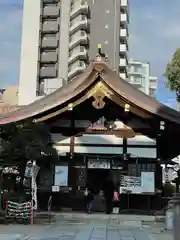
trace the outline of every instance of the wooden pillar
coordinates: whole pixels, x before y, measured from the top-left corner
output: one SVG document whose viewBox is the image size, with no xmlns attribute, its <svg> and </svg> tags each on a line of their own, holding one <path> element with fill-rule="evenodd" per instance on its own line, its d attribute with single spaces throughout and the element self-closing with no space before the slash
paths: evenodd
<svg viewBox="0 0 180 240">
<path fill-rule="evenodd" d="M 74 179 L 74 174 L 75 174 L 73 170 L 74 170 L 73 166 L 74 152 L 74 147 L 75 139 L 74 134 L 75 126 L 74 111 L 72 108 L 71 112 L 71 116 L 70 131 L 72 135 L 70 138 L 70 148 L 69 152 L 68 167 L 68 185 L 71 189 L 73 187 Z"/>
<path fill-rule="evenodd" d="M 127 154 L 127 137 L 123 137 L 123 155 L 126 154 Z M 125 117 L 124 124 L 124 126 L 125 128 L 128 122 L 128 112 L 125 111 L 124 113 Z M 129 164 L 127 160 L 126 163 L 123 163 L 124 167 L 126 165 L 127 170 L 128 168 L 128 166 Z"/>
<path fill-rule="evenodd" d="M 160 149 L 161 148 L 160 141 L 162 137 L 163 131 L 165 130 L 165 126 L 161 124 L 161 120 L 159 123 L 158 121 L 156 140 L 156 158 L 157 162 L 156 166 L 161 164 L 162 160 L 164 163 L 164 160 L 167 161 L 164 159 L 162 159 Z M 162 188 L 163 183 L 162 179 L 163 181 L 163 176 L 162 167 L 161 170 L 161 175 L 159 178 L 159 173 L 158 175 L 156 170 L 156 180 L 157 186 L 154 187 L 157 187 Z M 166 163 L 165 164 L 166 166 Z"/>
<path fill-rule="evenodd" d="M 123 137 L 123 154 L 126 154 L 127 152 L 127 138 Z"/>
<path fill-rule="evenodd" d="M 128 117 L 129 109 L 129 105 L 126 106 L 125 104 L 124 114 L 125 118 L 124 119 L 124 127 L 126 127 L 128 123 Z M 127 137 L 123 137 L 123 154 L 127 154 Z"/>
</svg>

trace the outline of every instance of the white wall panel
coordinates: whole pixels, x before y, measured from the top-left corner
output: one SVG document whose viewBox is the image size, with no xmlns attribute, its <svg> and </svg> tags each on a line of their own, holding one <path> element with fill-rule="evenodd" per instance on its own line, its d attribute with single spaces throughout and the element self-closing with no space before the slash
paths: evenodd
<svg viewBox="0 0 180 240">
<path fill-rule="evenodd" d="M 112 135 L 83 135 L 85 136 L 77 137 L 75 139 L 75 143 L 90 144 L 119 144 L 119 145 L 123 144 L 123 139 L 121 138 L 117 138 L 116 136 Z"/>
<path fill-rule="evenodd" d="M 156 148 L 129 148 L 131 147 L 127 148 L 127 151 L 129 154 L 133 154 L 131 155 L 137 157 L 150 158 L 156 158 L 157 154 L 156 152 Z"/>
<path fill-rule="evenodd" d="M 90 153 L 105 154 L 122 154 L 123 150 L 123 148 L 121 147 L 87 147 L 75 146 L 75 153 Z"/>
<path fill-rule="evenodd" d="M 109 147 L 87 147 L 75 146 L 74 151 L 76 153 L 85 153 L 85 154 L 89 153 L 106 154 L 122 154 L 123 150 L 123 148 L 119 147 L 120 148 L 114 147 L 115 148 Z M 70 146 L 54 146 L 58 152 L 59 155 L 64 155 L 65 153 L 69 153 L 70 151 Z"/>
<path fill-rule="evenodd" d="M 148 138 L 148 137 L 142 135 L 139 135 L 135 136 L 136 137 L 130 139 L 130 137 L 127 141 L 127 144 L 130 145 L 156 145 L 156 140 Z"/>
<path fill-rule="evenodd" d="M 59 155 L 65 155 L 66 153 L 70 153 L 70 146 L 54 146 L 56 149 Z"/>
<path fill-rule="evenodd" d="M 52 134 L 52 138 L 54 142 L 54 144 L 59 144 L 57 145 L 62 144 L 66 143 L 64 144 L 70 144 L 70 138 L 62 135 L 60 134 Z"/>
</svg>

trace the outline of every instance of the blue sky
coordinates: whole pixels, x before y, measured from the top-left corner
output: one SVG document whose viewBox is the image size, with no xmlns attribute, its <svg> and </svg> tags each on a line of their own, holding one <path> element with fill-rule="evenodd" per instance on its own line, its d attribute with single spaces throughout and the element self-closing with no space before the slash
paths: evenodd
<svg viewBox="0 0 180 240">
<path fill-rule="evenodd" d="M 157 75 L 159 77 L 157 99 L 166 104 L 173 107 L 175 103 L 175 99 L 174 94 L 169 92 L 164 86 L 164 80 L 162 76 L 167 62 L 177 47 L 180 47 L 180 0 L 129 0 L 130 4 L 130 37 L 129 41 L 130 49 L 129 56 L 135 59 L 141 60 L 150 61 L 151 65 L 151 71 L 153 75 Z M 20 54 L 21 32 L 22 8 L 23 0 L 0 0 L 0 79 L 0 87 L 6 87 L 9 85 L 18 85 L 19 70 Z"/>
<path fill-rule="evenodd" d="M 130 4 L 130 41 L 129 39 L 130 47 L 130 57 L 141 60 L 150 61 L 151 65 L 151 73 L 159 78 L 158 84 L 157 99 L 161 102 L 170 106 L 174 107 L 176 104 L 175 98 L 175 94 L 171 93 L 164 87 L 164 83 L 165 79 L 162 77 L 166 64 L 178 46 L 180 47 L 180 0 L 129 0 Z"/>
</svg>

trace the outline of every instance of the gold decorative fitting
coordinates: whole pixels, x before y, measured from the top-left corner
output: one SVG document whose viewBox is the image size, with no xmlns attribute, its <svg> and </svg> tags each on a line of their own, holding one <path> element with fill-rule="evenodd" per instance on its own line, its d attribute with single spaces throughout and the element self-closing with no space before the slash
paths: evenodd
<svg viewBox="0 0 180 240">
<path fill-rule="evenodd" d="M 96 57 L 96 61 L 99 62 L 105 62 L 106 60 L 106 58 L 105 57 L 100 55 L 101 54 L 97 54 Z"/>
<path fill-rule="evenodd" d="M 165 130 L 165 122 L 164 121 L 160 121 L 160 130 Z"/>
<path fill-rule="evenodd" d="M 102 52 L 102 44 L 98 44 L 98 52 L 96 56 L 96 62 L 108 62 L 108 59 L 105 53 Z"/>
<path fill-rule="evenodd" d="M 98 95 L 93 96 L 94 100 L 92 103 L 93 107 L 97 109 L 101 109 L 104 108 L 104 107 L 106 103 L 104 101 L 104 95 L 98 94 L 100 95 L 96 94 Z"/>
<path fill-rule="evenodd" d="M 131 111 L 130 110 L 130 105 L 126 103 L 124 107 L 124 111 L 127 112 Z"/>
<path fill-rule="evenodd" d="M 69 104 L 68 105 L 68 110 L 71 111 L 73 110 L 73 104 L 71 103 Z"/>
</svg>

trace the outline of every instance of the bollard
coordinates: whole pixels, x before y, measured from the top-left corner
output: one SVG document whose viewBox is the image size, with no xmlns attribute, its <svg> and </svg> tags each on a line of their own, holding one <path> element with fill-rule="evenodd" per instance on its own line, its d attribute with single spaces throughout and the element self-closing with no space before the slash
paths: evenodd
<svg viewBox="0 0 180 240">
<path fill-rule="evenodd" d="M 166 215 L 165 222 L 166 230 L 171 231 L 173 230 L 173 219 L 174 209 L 174 205 L 169 203 L 168 204 L 168 209 L 166 211 Z"/>
<path fill-rule="evenodd" d="M 169 203 L 173 205 L 173 239 L 175 240 L 179 240 L 180 238 L 179 239 L 180 233 L 180 193 L 175 193 L 177 194 L 173 194 L 173 196 Z"/>
<path fill-rule="evenodd" d="M 180 228 L 179 230 L 180 226 L 180 201 L 178 202 L 177 202 L 174 208 L 173 221 L 173 234 L 174 240 L 179 240 L 180 238 L 179 239 L 180 233 Z"/>
</svg>

